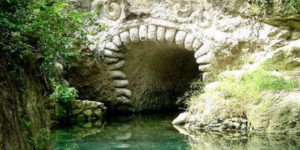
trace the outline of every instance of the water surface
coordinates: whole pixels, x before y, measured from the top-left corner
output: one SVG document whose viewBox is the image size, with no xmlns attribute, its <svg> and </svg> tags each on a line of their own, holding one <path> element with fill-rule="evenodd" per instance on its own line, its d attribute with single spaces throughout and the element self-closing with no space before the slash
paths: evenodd
<svg viewBox="0 0 300 150">
<path fill-rule="evenodd" d="M 181 129 L 177 129 L 172 126 L 170 122 L 175 118 L 177 114 L 160 113 L 162 114 L 140 115 L 127 115 L 115 117 L 107 122 L 103 127 L 97 128 L 90 127 L 88 128 L 78 127 L 58 128 L 53 131 L 52 142 L 53 140 L 53 146 L 55 150 L 187 150 L 191 149 L 196 150 L 300 150 L 300 137 L 295 136 L 273 135 L 262 135 L 236 132 L 230 133 L 225 133 L 201 132 L 193 133 L 188 136 L 186 131 Z"/>
<path fill-rule="evenodd" d="M 176 114 L 165 114 L 143 115 L 121 116 L 115 117 L 107 122 L 103 127 L 99 128 L 82 128 L 78 127 L 66 128 L 59 128 L 54 131 L 53 136 L 53 144 L 56 150 L 68 149 L 91 150 L 117 150 L 121 149 L 144 150 L 155 150 L 159 149 L 164 150 L 182 150 L 189 149 L 187 136 L 181 134 L 172 126 L 171 122 L 176 116 Z"/>
</svg>

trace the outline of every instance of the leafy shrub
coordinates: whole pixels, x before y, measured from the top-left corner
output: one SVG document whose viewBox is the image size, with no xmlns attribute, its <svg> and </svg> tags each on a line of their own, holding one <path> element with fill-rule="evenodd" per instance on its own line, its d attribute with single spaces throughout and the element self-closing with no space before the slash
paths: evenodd
<svg viewBox="0 0 300 150">
<path fill-rule="evenodd" d="M 45 128 L 41 128 L 43 129 L 40 129 L 39 135 L 40 137 L 37 142 L 35 147 L 36 147 L 37 150 L 43 150 L 47 149 L 46 146 L 47 146 L 47 142 L 51 141 L 50 140 L 49 133 L 48 135 L 48 130 Z"/>
<path fill-rule="evenodd" d="M 71 120 L 68 119 L 71 117 L 72 113 L 72 109 L 73 103 L 75 99 L 77 96 L 77 91 L 75 88 L 71 88 L 66 85 L 52 81 L 55 87 L 55 89 L 50 98 L 51 99 L 55 101 L 57 105 L 55 111 L 56 111 L 55 115 L 57 120 L 58 119 L 61 123 L 67 123 Z"/>
<path fill-rule="evenodd" d="M 0 46 L 1 50 L 13 56 L 12 58 L 22 63 L 12 65 L 12 71 L 17 73 L 18 78 L 22 79 L 22 70 L 26 70 L 27 66 L 21 62 L 42 62 L 38 64 L 41 69 L 41 73 L 45 80 L 47 86 L 50 80 L 50 87 L 54 87 L 54 92 L 51 96 L 51 99 L 55 99 L 61 110 L 63 112 L 61 118 L 67 118 L 70 111 L 69 104 L 77 97 L 77 91 L 73 88 L 69 87 L 62 82 L 62 71 L 58 64 L 68 67 L 71 61 L 80 57 L 80 51 L 75 48 L 76 44 L 83 43 L 86 38 L 86 32 L 82 30 L 85 22 L 93 23 L 90 13 L 82 12 L 68 9 L 68 4 L 64 3 L 60 0 L 1 0 L 0 7 Z"/>
</svg>

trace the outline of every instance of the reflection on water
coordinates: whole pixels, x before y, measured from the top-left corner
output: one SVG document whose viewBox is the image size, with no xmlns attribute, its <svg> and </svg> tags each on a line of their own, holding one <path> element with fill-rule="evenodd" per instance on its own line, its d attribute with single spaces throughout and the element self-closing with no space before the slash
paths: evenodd
<svg viewBox="0 0 300 150">
<path fill-rule="evenodd" d="M 278 135 L 250 135 L 246 133 L 217 133 L 205 132 L 189 133 L 185 130 L 178 127 L 174 128 L 170 123 L 172 119 L 177 115 L 161 114 L 159 115 L 135 115 L 130 117 L 124 116 L 115 117 L 101 128 L 86 128 L 74 127 L 66 129 L 62 128 L 54 130 L 52 138 L 54 149 L 59 150 L 117 150 L 121 149 L 144 150 L 184 150 L 188 149 L 199 150 L 300 150 L 300 137 L 294 137 Z"/>
<path fill-rule="evenodd" d="M 74 149 L 85 150 L 116 150 L 120 149 L 145 150 L 155 150 L 159 149 L 166 150 L 183 150 L 188 149 L 188 140 L 187 136 L 180 134 L 171 124 L 172 119 L 176 117 L 176 115 L 170 114 L 165 114 L 163 115 L 135 115 L 130 117 L 124 116 L 115 117 L 107 123 L 104 127 L 96 129 L 92 128 L 84 128 L 74 127 L 71 129 L 56 129 L 53 134 L 53 145 L 56 150 L 64 149 L 68 149 L 72 150 Z"/>
<path fill-rule="evenodd" d="M 295 136 L 279 135 L 275 135 L 255 134 L 244 132 L 229 132 L 225 133 L 215 132 L 209 132 L 201 131 L 190 133 L 184 129 L 180 127 L 174 126 L 181 134 L 189 135 L 189 143 L 190 149 L 195 150 L 300 150 L 300 137 Z"/>
</svg>

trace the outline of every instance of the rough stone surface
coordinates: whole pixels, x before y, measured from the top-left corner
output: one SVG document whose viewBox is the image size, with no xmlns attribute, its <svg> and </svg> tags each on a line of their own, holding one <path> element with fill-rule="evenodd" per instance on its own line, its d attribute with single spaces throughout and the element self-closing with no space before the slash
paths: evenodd
<svg viewBox="0 0 300 150">
<path fill-rule="evenodd" d="M 188 115 L 188 112 L 183 112 L 185 113 L 181 113 L 177 118 L 172 121 L 172 124 L 179 125 L 181 125 L 185 123 Z"/>
<path fill-rule="evenodd" d="M 32 140 L 33 144 L 43 143 L 45 145 L 44 149 L 50 149 L 50 143 L 41 139 L 44 137 L 48 137 L 50 134 L 49 130 L 50 124 L 50 116 L 48 115 L 46 99 L 48 95 L 47 94 L 50 90 L 45 87 L 45 82 L 39 71 L 40 62 L 39 60 L 31 61 L 22 61 L 18 59 L 20 57 L 13 56 L 8 52 L 1 49 L 0 52 L 0 150 L 31 150 L 36 148 L 28 142 L 29 137 Z M 18 70 L 18 67 L 27 69 L 24 70 L 21 80 L 18 71 L 14 75 L 12 72 L 13 69 Z M 41 131 L 46 131 L 45 135 L 41 135 Z"/>
<path fill-rule="evenodd" d="M 190 111 L 179 115 L 172 123 L 180 125 L 184 123 L 184 127 L 190 130 L 198 130 L 202 129 L 210 131 L 238 130 L 246 130 L 256 132 L 261 132 L 278 133 L 282 134 L 286 133 L 296 135 L 300 130 L 299 121 L 300 107 L 299 92 L 295 91 L 296 92 L 281 92 L 277 93 L 275 92 L 265 93 L 265 99 L 273 99 L 274 101 L 270 103 L 262 103 L 255 105 L 249 105 L 246 112 L 238 111 L 242 106 L 236 106 L 234 110 L 230 109 L 226 106 L 230 100 L 226 100 L 219 92 L 219 96 L 216 96 L 217 92 L 202 95 L 205 101 L 198 101 L 190 107 Z M 244 116 L 242 118 L 239 116 Z"/>
<path fill-rule="evenodd" d="M 72 114 L 73 114 L 72 118 L 74 118 L 77 125 L 81 125 L 86 127 L 88 126 L 92 126 L 95 122 L 102 122 L 103 114 L 104 113 L 105 113 L 107 108 L 105 107 L 103 103 L 94 101 L 84 100 L 75 100 L 73 107 L 73 111 Z M 100 123 L 96 123 L 98 124 Z"/>
<path fill-rule="evenodd" d="M 300 112 L 300 93 L 297 87 L 289 91 L 285 90 L 277 91 L 268 91 L 260 92 L 258 95 L 261 100 L 260 102 L 246 102 L 241 100 L 234 96 L 226 95 L 226 92 L 219 89 L 220 85 L 220 81 L 216 81 L 205 85 L 204 89 L 204 93 L 199 95 L 190 105 L 187 117 L 185 119 L 184 128 L 191 130 L 206 130 L 210 131 L 239 130 L 245 130 L 253 132 L 262 132 L 297 135 L 300 130 L 300 122 L 299 118 Z M 290 70 L 277 70 L 266 72 L 268 75 L 283 79 L 285 81 L 298 81 L 300 74 L 298 73 L 300 65 L 294 62 L 294 61 L 299 59 L 300 55 L 298 50 L 297 41 L 289 41 L 286 45 L 268 53 L 264 53 L 262 56 L 260 52 L 256 54 L 254 53 L 248 58 L 253 59 L 254 63 L 246 64 L 239 70 L 224 71 L 218 75 L 218 79 L 240 79 L 243 75 L 252 71 L 258 68 L 268 61 L 273 61 L 278 62 L 282 65 L 291 67 Z M 286 61 L 286 65 L 282 63 Z M 179 116 L 176 120 L 180 118 Z"/>
<path fill-rule="evenodd" d="M 251 110 L 247 114 L 250 127 L 251 130 L 266 131 L 274 133 L 282 133 L 280 134 L 286 133 L 295 134 L 300 131 L 300 94 L 298 90 L 293 92 L 271 92 L 265 94 L 265 99 L 272 98 L 276 98 L 276 100 L 270 104 L 261 104 L 256 106 Z M 262 108 L 267 106 L 268 108 L 265 110 Z"/>
<path fill-rule="evenodd" d="M 129 82 L 128 86 L 122 85 L 127 94 L 118 94 L 118 99 L 123 99 L 119 96 L 125 96 L 134 103 L 139 100 L 143 103 L 141 98 L 148 97 L 144 93 L 135 89 L 144 89 L 144 87 L 149 87 L 148 82 L 132 81 L 138 76 L 134 70 L 135 66 L 143 65 L 142 69 L 149 66 L 140 63 L 143 59 L 147 60 L 156 48 L 168 50 L 180 49 L 191 51 L 195 57 L 193 61 L 197 63 L 199 72 L 202 74 L 203 79 L 207 79 L 216 72 L 220 72 L 229 69 L 243 61 L 248 54 L 258 51 L 262 51 L 266 54 L 271 51 L 280 47 L 284 47 L 289 40 L 296 40 L 299 38 L 297 24 L 294 20 L 299 16 L 292 16 L 288 23 L 284 23 L 278 19 L 272 19 L 271 23 L 279 22 L 278 26 L 274 26 L 264 23 L 256 21 L 250 14 L 250 3 L 244 0 L 237 0 L 233 1 L 227 0 L 208 1 L 204 0 L 196 1 L 192 0 L 180 1 L 165 1 L 161 0 L 153 1 L 137 0 L 139 1 L 127 0 L 118 1 L 110 0 L 105 1 L 99 0 L 88 1 L 74 0 L 84 4 L 81 9 L 95 10 L 100 12 L 95 17 L 98 23 L 110 25 L 108 28 L 94 35 L 88 36 L 91 41 L 98 39 L 93 44 L 89 46 L 90 50 L 99 55 L 103 55 L 104 59 L 107 60 L 108 70 L 115 71 L 121 71 L 127 75 L 125 79 Z M 141 49 L 143 44 L 154 50 L 144 51 Z M 283 24 L 288 25 L 292 25 L 292 28 L 284 28 L 278 27 Z M 117 48 L 111 45 L 105 47 L 105 43 L 113 43 Z M 120 50 L 120 53 L 115 53 L 106 49 L 116 50 Z M 164 87 L 170 87 L 166 83 L 160 92 L 165 91 Z M 299 59 L 291 61 L 293 63 L 299 63 Z M 147 80 L 151 80 L 141 77 L 140 81 Z M 111 57 L 117 57 L 119 60 L 111 59 Z M 116 93 L 121 91 L 115 88 Z M 183 62 L 177 62 L 177 64 L 183 64 Z M 164 79 L 156 79 L 157 82 Z M 132 91 L 129 95 L 127 90 Z M 121 84 L 114 87 L 119 88 Z M 144 71 L 154 71 L 145 69 Z M 167 56 L 172 53 L 171 50 Z M 150 89 L 147 91 L 155 91 Z M 163 46 L 168 44 L 168 47 Z M 151 75 L 151 72 L 146 73 Z M 145 95 L 138 95 L 141 93 Z M 168 88 L 167 90 L 172 91 Z"/>
<path fill-rule="evenodd" d="M 125 76 L 118 72 L 112 72 L 117 77 L 110 76 L 110 73 L 104 63 L 100 61 L 93 55 L 87 51 L 83 50 L 83 55 L 79 62 L 73 63 L 71 67 L 66 74 L 65 78 L 67 79 L 70 84 L 70 86 L 74 87 L 78 90 L 79 94 L 79 99 L 87 99 L 91 100 L 105 103 L 107 107 L 111 108 L 112 107 L 119 103 L 115 95 L 114 90 L 113 82 L 112 78 L 119 78 Z"/>
</svg>

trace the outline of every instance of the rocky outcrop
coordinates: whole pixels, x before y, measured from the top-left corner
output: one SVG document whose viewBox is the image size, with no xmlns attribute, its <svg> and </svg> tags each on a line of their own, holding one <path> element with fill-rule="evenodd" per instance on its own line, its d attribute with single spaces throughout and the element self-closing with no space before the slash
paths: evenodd
<svg viewBox="0 0 300 150">
<path fill-rule="evenodd" d="M 273 92 L 265 94 L 265 99 L 276 99 L 270 104 L 264 104 L 254 105 L 251 110 L 248 111 L 246 115 L 248 116 L 249 125 L 249 129 L 255 131 L 265 131 L 273 133 L 281 133 L 281 134 L 285 133 L 294 134 L 299 136 L 300 134 L 300 94 L 299 90 L 296 90 L 292 92 Z"/>
<path fill-rule="evenodd" d="M 298 96 L 299 92 L 297 88 L 290 91 L 282 90 L 266 91 L 256 95 L 264 102 L 246 102 L 233 95 L 228 94 L 224 88 L 219 88 L 222 86 L 218 80 L 225 78 L 233 82 L 237 79 L 241 79 L 244 75 L 264 65 L 270 61 L 277 65 L 268 74 L 282 79 L 286 81 L 293 80 L 299 83 L 299 75 L 297 75 L 299 68 L 300 49 L 298 32 L 300 27 L 294 22 L 299 22 L 296 15 L 290 18 L 282 17 L 267 16 L 263 20 L 268 23 L 272 23 L 272 26 L 251 19 L 251 12 L 247 11 L 247 4 L 242 1 L 236 1 L 230 5 L 222 5 L 216 0 L 213 5 L 224 13 L 216 16 L 221 16 L 214 26 L 223 32 L 219 37 L 226 37 L 229 33 L 231 37 L 224 40 L 220 38 L 208 45 L 213 49 L 218 63 L 218 74 L 213 81 L 206 83 L 203 93 L 192 100 L 189 105 L 188 111 L 178 116 L 173 123 L 183 125 L 186 129 L 193 130 L 223 131 L 242 130 L 257 132 L 286 133 L 298 135 L 300 131 L 299 126 L 299 103 Z M 234 29 L 227 28 L 221 21 L 228 20 L 232 20 L 230 24 Z M 238 91 L 243 89 L 238 89 L 240 86 L 228 87 L 233 89 L 230 91 Z M 245 97 L 250 94 L 245 91 L 241 94 Z M 243 31 L 238 34 L 240 28 Z M 251 23 L 253 26 L 248 28 Z M 253 38 L 245 40 L 252 36 Z M 226 41 L 232 41 L 230 44 Z M 258 26 L 254 27 L 256 23 Z M 292 22 L 287 20 L 293 20 Z"/>
<path fill-rule="evenodd" d="M 109 25 L 106 29 L 98 32 L 99 26 L 92 26 L 87 29 L 97 34 L 89 35 L 89 40 L 94 42 L 89 47 L 92 53 L 101 57 L 106 64 L 116 98 L 105 101 L 101 100 L 106 103 L 118 103 L 122 109 L 128 110 L 128 105 L 132 105 L 134 110 L 157 109 L 161 109 L 165 106 L 174 106 L 175 101 L 164 101 L 167 99 L 174 99 L 182 94 L 192 79 L 197 78 L 197 72 L 193 69 L 196 65 L 200 74 L 206 79 L 211 76 L 217 70 L 225 70 L 242 61 L 245 54 L 249 52 L 271 49 L 274 47 L 282 45 L 285 40 L 291 36 L 289 31 L 295 29 L 282 29 L 277 27 L 271 26 L 253 19 L 249 11 L 250 7 L 249 3 L 243 0 L 229 1 L 195 1 L 191 0 L 181 1 L 150 1 L 140 0 L 136 1 L 126 0 L 117 1 L 109 0 L 96 0 L 92 1 L 72 0 L 73 6 L 80 9 L 95 10 L 97 13 L 95 17 L 98 23 L 104 25 Z M 151 95 L 162 95 L 163 99 L 157 99 Z M 181 50 L 175 56 L 176 49 Z M 171 82 L 180 82 L 172 86 Z M 153 62 L 160 62 L 160 64 L 153 65 Z M 180 74 L 179 77 L 174 77 L 174 75 Z M 174 59 L 179 57 L 183 59 Z"/>
<path fill-rule="evenodd" d="M 14 54 L 6 53 L 4 50 L 0 49 L 0 149 L 5 150 L 28 150 L 40 148 L 41 149 L 50 149 L 50 143 L 46 140 L 49 135 L 48 129 L 50 121 L 50 117 L 47 112 L 45 107 L 47 91 L 43 77 L 39 72 L 40 68 L 37 67 L 39 63 L 38 60 L 32 61 L 24 61 L 18 60 L 19 56 L 11 56 Z M 22 70 L 21 68 L 26 68 L 26 70 Z"/>
<path fill-rule="evenodd" d="M 72 116 L 76 122 L 77 125 L 80 125 L 85 127 L 100 126 L 102 125 L 103 120 L 103 115 L 106 111 L 106 108 L 103 103 L 99 102 L 85 100 L 81 101 L 80 100 L 76 100 L 74 103 L 73 109 Z"/>
<path fill-rule="evenodd" d="M 97 34 L 88 36 L 90 40 L 95 42 L 88 46 L 92 53 L 101 57 L 106 65 L 110 76 L 113 90 L 116 96 L 114 101 L 121 105 L 132 105 L 136 111 L 162 109 L 166 106 L 174 107 L 176 97 L 182 93 L 177 91 L 184 91 L 192 79 L 197 78 L 194 68 L 196 66 L 203 80 L 207 81 L 214 80 L 216 74 L 226 78 L 233 75 L 238 78 L 256 69 L 270 59 L 289 68 L 276 68 L 268 74 L 288 80 L 291 74 L 299 81 L 299 77 L 294 69 L 299 67 L 299 15 L 279 16 L 270 15 L 269 13 L 277 10 L 277 3 L 283 4 L 282 1 L 274 3 L 270 11 L 260 12 L 253 12 L 253 6 L 257 4 L 252 1 L 238 0 L 221 0 L 211 1 L 203 0 L 199 1 L 189 0 L 180 1 L 174 0 L 163 1 L 129 0 L 116 1 L 112 0 L 96 0 L 90 1 L 74 0 L 75 6 L 90 10 L 97 10 L 96 19 L 99 24 L 107 24 L 108 28 L 98 32 L 99 26 L 88 27 L 89 31 L 96 31 Z M 298 117 L 298 104 L 291 95 L 298 96 L 297 91 L 267 91 L 259 96 L 265 99 L 273 99 L 272 105 L 240 103 L 238 98 L 227 98 L 232 95 L 225 95 L 223 90 L 218 90 L 219 82 L 213 82 L 206 85 L 204 92 L 199 99 L 190 104 L 190 109 L 174 120 L 173 124 L 181 124 L 190 129 L 200 129 L 220 131 L 227 130 L 250 130 L 285 133 L 289 132 L 298 134 L 299 130 L 297 117 Z M 272 120 L 276 114 L 271 110 L 279 110 L 285 112 L 279 118 L 284 120 Z M 267 113 L 261 110 L 256 110 L 256 107 L 267 109 Z M 275 96 L 270 98 L 265 98 L 263 94 Z M 289 105 L 297 106 L 294 110 Z M 278 72 L 284 73 L 281 77 Z M 174 98 L 169 95 L 176 95 Z M 156 97 L 163 97 L 162 100 Z M 171 102 L 165 99 L 172 99 Z M 127 110 L 128 107 L 121 107 Z M 108 99 L 108 103 L 113 101 Z"/>
<path fill-rule="evenodd" d="M 241 112 L 237 112 L 227 107 L 231 100 L 221 99 L 212 100 L 211 98 L 207 97 L 207 100 L 201 104 L 198 104 L 198 106 L 191 106 L 189 112 L 185 112 L 186 116 L 181 122 L 175 121 L 182 117 L 180 116 L 172 122 L 175 124 L 183 124 L 185 128 L 191 130 L 195 131 L 199 130 L 216 131 L 234 131 L 241 130 L 253 132 L 263 132 L 274 133 L 299 135 L 300 131 L 299 120 L 300 105 L 298 97 L 299 97 L 299 91 L 292 92 L 288 92 L 268 93 L 268 99 L 272 100 L 272 102 L 268 102 L 257 104 L 248 104 L 245 111 Z M 235 109 L 244 109 L 240 106 L 236 106 Z M 200 112 L 199 109 L 203 109 Z"/>
<path fill-rule="evenodd" d="M 104 63 L 86 49 L 82 49 L 82 55 L 80 61 L 74 61 L 71 66 L 65 74 L 65 77 L 71 86 L 76 88 L 78 91 L 79 99 L 86 99 L 98 102 L 103 102 L 111 111 L 120 109 L 118 105 L 122 104 L 126 107 L 126 101 L 119 101 L 116 97 L 114 90 L 113 83 L 113 78 L 115 77 L 110 77 L 109 71 L 107 69 Z M 116 74 L 121 74 L 118 72 L 113 72 Z M 129 109 L 129 105 L 127 103 L 127 109 Z"/>
<path fill-rule="evenodd" d="M 94 101 L 86 100 L 75 100 L 72 105 L 72 111 L 68 119 L 69 119 L 68 122 L 64 122 L 64 124 L 85 127 L 100 127 L 102 124 L 105 113 L 106 115 L 107 109 L 103 103 Z M 58 107 L 52 106 L 50 109 L 52 122 L 51 125 L 53 127 L 61 126 L 61 122 L 57 119 L 61 112 Z"/>
<path fill-rule="evenodd" d="M 181 124 L 186 128 L 190 130 L 226 131 L 227 130 L 245 130 L 253 132 L 263 132 L 274 133 L 299 135 L 300 131 L 300 122 L 299 118 L 300 112 L 300 99 L 298 84 L 299 86 L 299 66 L 300 68 L 299 59 L 300 58 L 299 51 L 300 49 L 299 40 L 292 40 L 290 41 L 286 41 L 286 44 L 272 51 L 264 51 L 262 56 L 255 53 L 250 54 L 249 57 L 252 63 L 247 63 L 241 67 L 241 70 L 237 70 L 225 71 L 219 74 L 217 81 L 206 84 L 203 93 L 198 96 L 190 105 L 188 112 L 185 112 L 184 119 L 181 114 L 173 123 L 176 124 Z M 227 79 L 231 82 L 242 79 L 245 80 L 245 74 L 262 67 L 269 67 L 267 62 L 272 62 L 276 65 L 271 68 L 275 69 L 266 73 L 268 78 L 273 78 L 275 84 L 275 77 L 281 80 L 281 86 L 286 82 L 292 82 L 294 86 L 289 90 L 282 89 L 280 90 L 270 90 L 257 93 L 253 97 L 251 89 L 247 91 L 241 89 L 237 89 L 243 86 L 228 86 L 227 88 L 232 88 L 231 92 L 242 90 L 246 93 L 239 93 L 244 96 L 235 95 L 236 92 L 234 93 L 227 92 L 226 87 L 222 88 L 225 84 L 221 84 L 222 80 Z M 248 94 L 248 100 L 241 99 L 247 97 Z M 271 86 L 277 86 L 279 85 L 273 84 Z M 261 80 L 268 80 L 264 78 Z M 180 122 L 176 120 L 181 120 Z"/>
</svg>

